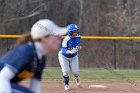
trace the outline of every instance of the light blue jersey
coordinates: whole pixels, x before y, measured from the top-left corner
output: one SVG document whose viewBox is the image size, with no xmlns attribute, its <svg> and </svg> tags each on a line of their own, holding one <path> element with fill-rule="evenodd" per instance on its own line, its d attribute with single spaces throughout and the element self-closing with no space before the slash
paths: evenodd
<svg viewBox="0 0 140 93">
<path fill-rule="evenodd" d="M 66 36 L 62 42 L 62 46 L 60 52 L 61 50 L 62 55 L 63 55 L 68 58 L 72 58 L 76 56 L 77 54 L 78 53 L 71 54 L 67 54 L 66 51 L 68 50 L 72 50 L 74 48 L 78 47 L 78 46 L 80 42 L 80 38 L 81 40 L 80 35 L 76 34 L 78 35 L 76 37 L 72 38 L 68 35 Z"/>
</svg>

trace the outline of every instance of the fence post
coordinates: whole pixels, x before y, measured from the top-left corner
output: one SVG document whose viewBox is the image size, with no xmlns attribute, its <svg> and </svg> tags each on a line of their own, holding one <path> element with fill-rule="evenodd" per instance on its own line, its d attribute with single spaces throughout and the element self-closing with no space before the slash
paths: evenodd
<svg viewBox="0 0 140 93">
<path fill-rule="evenodd" d="M 114 40 L 114 46 L 113 51 L 114 49 L 114 54 L 113 67 L 115 69 L 117 69 L 117 65 L 116 58 L 116 40 Z"/>
</svg>

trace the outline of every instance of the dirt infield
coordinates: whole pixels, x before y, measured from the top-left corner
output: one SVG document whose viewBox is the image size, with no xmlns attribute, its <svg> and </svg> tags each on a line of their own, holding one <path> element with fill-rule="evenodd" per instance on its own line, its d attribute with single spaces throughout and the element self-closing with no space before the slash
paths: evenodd
<svg viewBox="0 0 140 93">
<path fill-rule="evenodd" d="M 71 91 L 64 91 L 63 86 L 64 88 L 63 83 L 51 83 L 45 82 L 47 83 L 41 83 L 43 84 L 42 89 L 42 93 L 140 93 L 140 83 L 132 83 L 134 84 L 126 83 L 82 83 L 82 87 L 84 88 L 79 88 L 74 84 L 76 83 L 71 83 Z M 108 89 L 102 90 L 92 89 L 88 89 L 89 84 L 90 85 L 94 85 L 92 84 L 103 85 L 107 86 L 110 88 Z"/>
</svg>

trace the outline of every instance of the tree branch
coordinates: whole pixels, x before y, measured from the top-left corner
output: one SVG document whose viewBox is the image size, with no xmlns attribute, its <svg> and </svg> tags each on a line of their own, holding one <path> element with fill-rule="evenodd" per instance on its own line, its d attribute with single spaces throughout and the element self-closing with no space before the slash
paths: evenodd
<svg viewBox="0 0 140 93">
<path fill-rule="evenodd" d="M 41 10 L 43 11 L 37 11 L 30 14 L 26 16 L 13 18 L 10 19 L 5 21 L 5 22 L 14 21 L 26 19 L 36 16 L 42 13 L 42 12 L 46 12 L 46 10 Z"/>
</svg>

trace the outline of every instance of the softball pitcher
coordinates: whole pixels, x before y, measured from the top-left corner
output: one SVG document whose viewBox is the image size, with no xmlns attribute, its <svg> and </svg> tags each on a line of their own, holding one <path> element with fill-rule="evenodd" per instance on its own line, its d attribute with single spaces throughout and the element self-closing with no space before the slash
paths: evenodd
<svg viewBox="0 0 140 93">
<path fill-rule="evenodd" d="M 44 19 L 40 20 L 34 24 L 31 30 L 31 35 L 28 35 L 24 37 L 19 40 L 17 46 L 11 50 L 6 54 L 2 57 L 0 59 L 0 93 L 41 93 L 41 81 L 42 73 L 46 63 L 45 56 L 47 54 L 53 50 L 54 50 L 58 49 L 60 44 L 60 39 L 55 35 L 63 35 L 67 33 L 66 29 L 65 28 L 59 27 L 56 25 L 51 21 L 47 19 Z M 30 79 L 30 88 L 27 88 L 19 84 L 19 82 L 28 78 Z"/>
<path fill-rule="evenodd" d="M 73 75 L 74 75 L 77 86 L 80 86 L 79 68 L 78 59 L 78 50 L 81 48 L 79 47 L 80 39 L 79 30 L 78 26 L 74 24 L 69 24 L 67 28 L 68 34 L 64 39 L 62 42 L 62 48 L 60 50 L 58 55 L 61 68 L 62 68 L 63 76 L 65 88 L 65 90 L 70 90 L 69 83 L 69 75 L 71 71 Z"/>
</svg>

